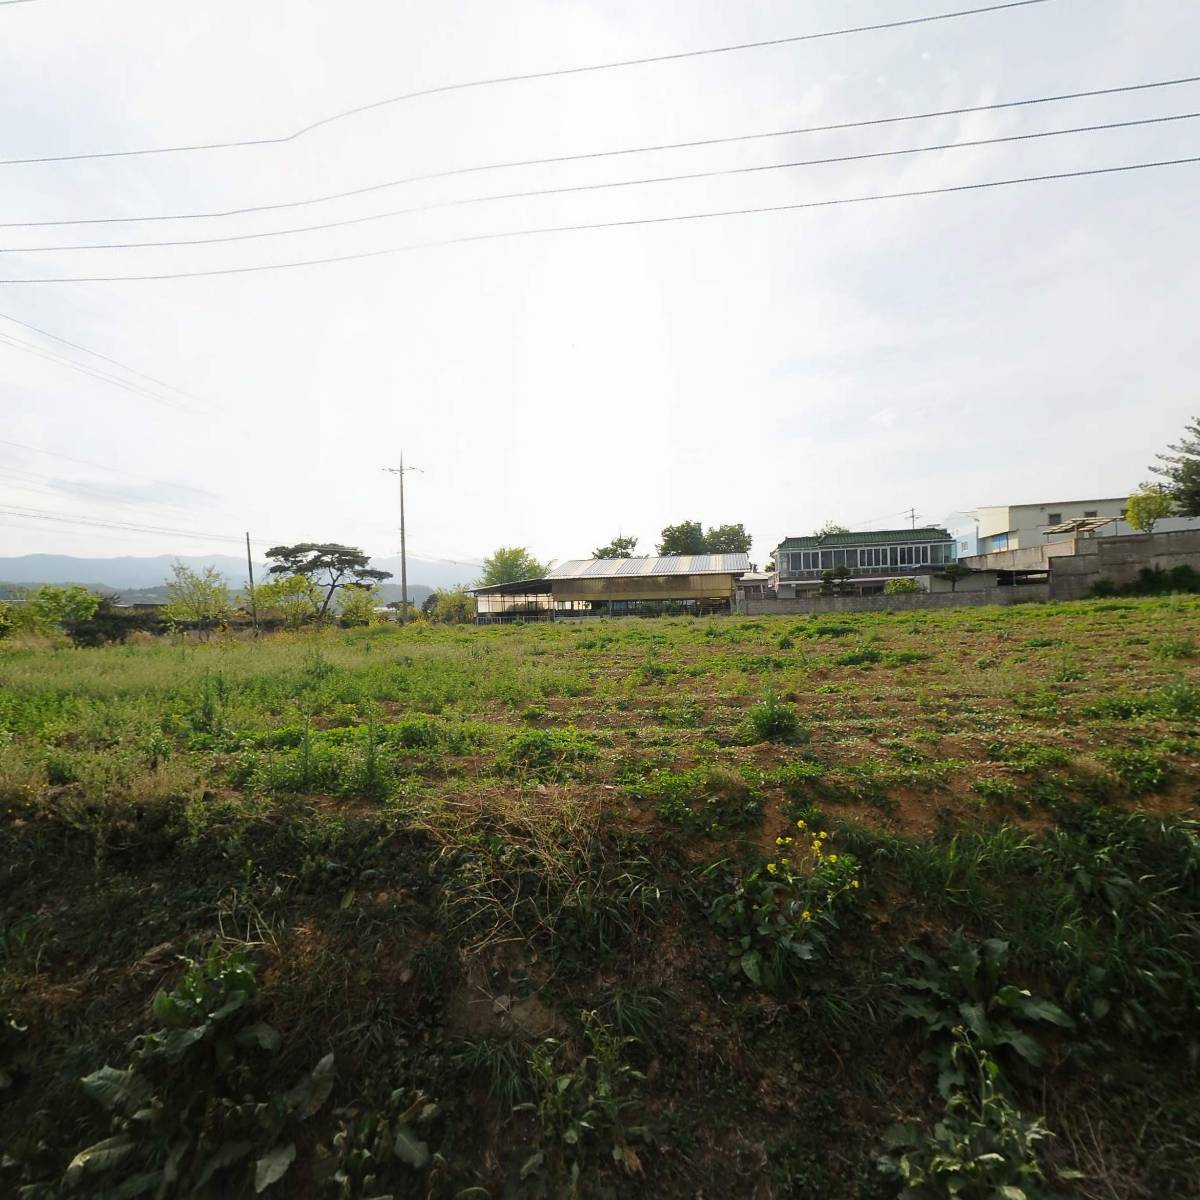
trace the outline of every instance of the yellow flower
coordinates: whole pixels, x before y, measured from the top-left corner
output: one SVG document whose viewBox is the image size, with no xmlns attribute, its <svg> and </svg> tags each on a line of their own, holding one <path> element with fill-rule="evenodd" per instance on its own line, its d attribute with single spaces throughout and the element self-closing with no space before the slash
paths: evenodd
<svg viewBox="0 0 1200 1200">
<path fill-rule="evenodd" d="M 772 874 L 775 874 L 777 870 L 777 863 L 771 862 L 766 865 L 767 871 Z"/>
<path fill-rule="evenodd" d="M 812 920 L 811 914 L 808 910 L 804 910 L 801 915 L 804 921 L 808 922 Z"/>
<path fill-rule="evenodd" d="M 784 842 L 782 837 L 777 837 L 775 840 L 775 844 L 778 846 L 783 846 Z"/>
<path fill-rule="evenodd" d="M 817 836 L 822 840 L 828 839 L 828 833 L 825 831 L 821 831 Z"/>
<path fill-rule="evenodd" d="M 797 829 L 806 829 L 806 822 L 803 820 L 797 820 Z"/>
<path fill-rule="evenodd" d="M 819 841 L 814 840 L 812 844 L 812 849 L 814 852 L 821 853 L 821 845 Z"/>
<path fill-rule="evenodd" d="M 832 863 L 838 861 L 838 854 L 832 854 L 828 856 L 828 861 Z"/>
<path fill-rule="evenodd" d="M 856 889 L 860 887 L 860 882 L 856 879 L 851 881 L 851 886 Z"/>
</svg>

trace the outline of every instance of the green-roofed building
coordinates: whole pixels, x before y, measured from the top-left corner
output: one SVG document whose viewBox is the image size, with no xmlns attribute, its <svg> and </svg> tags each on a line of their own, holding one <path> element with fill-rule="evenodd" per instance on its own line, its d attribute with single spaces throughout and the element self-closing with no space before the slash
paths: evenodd
<svg viewBox="0 0 1200 1200">
<path fill-rule="evenodd" d="M 783 539 L 775 551 L 777 574 L 776 595 L 784 599 L 801 597 L 820 588 L 824 572 L 832 572 L 844 578 L 843 590 L 859 594 L 881 593 L 888 581 L 897 578 L 914 578 L 923 590 L 928 590 L 932 578 L 956 560 L 956 540 L 946 529 L 938 527 L 920 527 L 907 529 L 821 534 Z"/>
</svg>

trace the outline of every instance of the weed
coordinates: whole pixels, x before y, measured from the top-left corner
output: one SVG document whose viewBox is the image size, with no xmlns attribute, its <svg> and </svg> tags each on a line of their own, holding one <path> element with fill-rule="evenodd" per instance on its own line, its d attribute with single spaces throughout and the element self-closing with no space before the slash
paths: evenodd
<svg viewBox="0 0 1200 1200">
<path fill-rule="evenodd" d="M 808 733 L 802 726 L 794 708 L 778 699 L 774 694 L 769 694 L 765 699 L 752 706 L 739 730 L 740 739 L 748 744 L 772 741 L 787 744 L 798 744 L 808 740 Z"/>
</svg>

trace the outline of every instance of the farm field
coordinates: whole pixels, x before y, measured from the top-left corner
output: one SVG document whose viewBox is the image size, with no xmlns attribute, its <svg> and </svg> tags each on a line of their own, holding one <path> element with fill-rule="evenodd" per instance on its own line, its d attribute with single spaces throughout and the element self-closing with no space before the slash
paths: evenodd
<svg viewBox="0 0 1200 1200">
<path fill-rule="evenodd" d="M 474 627 L 416 625 L 238 641 L 65 650 L 0 648 L 0 1196 L 558 1197 L 889 1198 L 893 1196 L 1195 1198 L 1200 1184 L 1200 600 L 1168 597 L 930 612 Z"/>
</svg>

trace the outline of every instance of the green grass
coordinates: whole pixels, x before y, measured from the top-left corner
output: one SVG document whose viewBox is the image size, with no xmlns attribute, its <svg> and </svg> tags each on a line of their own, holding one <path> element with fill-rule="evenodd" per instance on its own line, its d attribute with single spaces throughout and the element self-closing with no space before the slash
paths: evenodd
<svg viewBox="0 0 1200 1200">
<path fill-rule="evenodd" d="M 715 618 L 482 628 L 412 626 L 188 645 L 162 643 L 89 650 L 0 648 L 0 1196 L 127 1195 L 171 1167 L 198 1194 L 244 1197 L 277 1169 L 265 1196 L 737 1196 L 762 1179 L 781 1197 L 894 1197 L 914 1163 L 1035 1181 L 1056 1195 L 1189 1196 L 1200 1173 L 1200 810 L 1194 783 L 1200 701 L 1200 600 L 1168 598 L 823 618 Z M 994 974 L 967 979 L 960 964 L 998 940 Z M 76 1162 L 71 1193 L 59 1190 L 76 1155 L 113 1135 L 126 1140 Z M 971 1158 L 958 1137 L 971 1118 L 980 1132 Z M 885 1135 L 898 1120 L 909 1130 L 886 1154 Z"/>
</svg>

